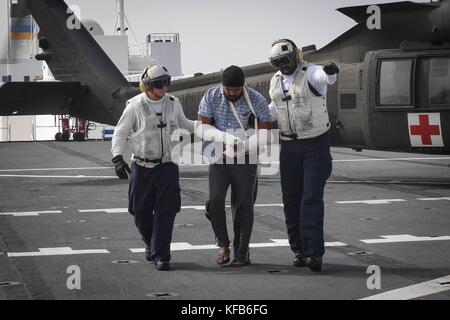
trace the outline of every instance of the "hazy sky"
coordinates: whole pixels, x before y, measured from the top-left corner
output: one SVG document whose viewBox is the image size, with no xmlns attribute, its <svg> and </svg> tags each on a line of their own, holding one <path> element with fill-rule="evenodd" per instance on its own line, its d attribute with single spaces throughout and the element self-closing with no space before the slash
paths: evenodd
<svg viewBox="0 0 450 320">
<path fill-rule="evenodd" d="M 315 44 L 319 49 L 353 26 L 354 21 L 336 11 L 336 8 L 377 3 L 396 2 L 387 0 L 334 0 L 223 0 L 168 0 L 164 1 L 148 0 L 125 0 L 126 15 L 139 42 L 144 43 L 148 33 L 179 33 L 181 42 L 182 70 L 185 75 L 200 72 L 206 73 L 217 71 L 233 64 L 243 66 L 267 61 L 272 41 L 279 38 L 289 38 L 295 41 L 299 47 Z M 69 4 L 79 5 L 82 17 L 96 20 L 103 28 L 106 34 L 112 34 L 116 18 L 116 0 L 65 0 Z M 130 32 L 129 33 L 133 45 L 134 42 Z"/>
</svg>

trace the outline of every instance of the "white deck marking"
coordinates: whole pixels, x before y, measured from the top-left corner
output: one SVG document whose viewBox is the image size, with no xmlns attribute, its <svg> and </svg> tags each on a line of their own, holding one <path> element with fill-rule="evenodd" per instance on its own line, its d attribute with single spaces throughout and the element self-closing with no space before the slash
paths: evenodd
<svg viewBox="0 0 450 320">
<path fill-rule="evenodd" d="M 5 213 L 0 212 L 0 216 L 3 215 L 11 215 L 16 217 L 33 216 L 38 216 L 41 214 L 49 214 L 53 213 L 56 214 L 60 214 L 63 212 L 58 210 L 57 210 L 55 211 L 43 211 L 25 212 L 3 212 Z"/>
<path fill-rule="evenodd" d="M 328 180 L 327 183 L 330 184 L 395 184 L 399 184 L 432 185 L 446 185 L 449 183 L 446 181 L 403 181 L 395 180 L 391 181 L 383 180 L 368 180 L 364 181 L 360 180 Z M 79 175 L 30 175 L 8 174 L 4 174 L 0 176 L 0 177 L 9 178 L 42 178 L 46 179 L 50 178 L 57 179 L 120 179 L 114 175 L 101 176 Z M 193 181 L 208 181 L 209 177 L 180 177 L 180 180 Z M 263 178 L 267 176 L 261 176 L 258 181 L 265 182 L 280 182 L 280 178 Z"/>
<path fill-rule="evenodd" d="M 205 205 L 202 206 L 202 205 L 198 206 L 181 206 L 181 209 L 184 210 L 190 209 L 197 210 L 202 211 L 200 210 L 205 210 Z"/>
<path fill-rule="evenodd" d="M 380 199 L 376 200 L 368 200 L 350 201 L 335 201 L 335 203 L 340 204 L 375 204 L 373 205 L 382 204 L 390 204 L 394 202 L 406 202 L 406 200 L 400 199 Z"/>
<path fill-rule="evenodd" d="M 0 170 L 0 172 L 18 172 L 37 171 L 64 171 L 83 170 L 99 170 L 114 169 L 114 167 L 110 166 L 112 167 L 89 167 L 69 168 L 36 168 L 16 169 L 4 169 Z"/>
<path fill-rule="evenodd" d="M 82 210 L 78 210 L 78 212 L 83 213 L 95 213 L 99 212 L 112 213 L 126 213 L 128 212 L 128 208 L 110 208 L 106 209 L 94 209 Z M 194 209 L 192 210 L 204 211 L 205 209 L 205 205 L 200 205 L 198 206 L 182 206 L 181 209 L 183 210 Z M 277 204 L 255 204 L 255 207 L 283 207 L 283 204 L 279 203 Z M 226 208 L 231 208 L 231 205 L 226 205 Z"/>
<path fill-rule="evenodd" d="M 333 162 L 359 162 L 394 161 L 403 161 L 424 160 L 433 161 L 446 160 L 450 160 L 450 157 L 412 157 L 408 158 L 378 158 L 356 159 L 341 159 L 333 160 Z M 62 168 L 27 168 L 5 169 L 1 169 L 0 172 L 14 172 L 37 171 L 49 171 L 88 170 L 110 170 L 115 168 L 111 166 L 109 167 L 94 167 Z M 208 164 L 188 164 L 182 163 L 178 166 L 183 167 L 205 167 L 210 165 Z M 259 164 L 264 165 L 279 164 L 279 161 L 275 161 L 271 162 L 262 162 Z"/>
<path fill-rule="evenodd" d="M 15 178 L 65 178 L 86 179 L 118 179 L 118 177 L 116 176 L 92 176 L 80 175 L 74 176 L 44 175 L 0 175 L 0 177 Z"/>
<path fill-rule="evenodd" d="M 450 236 L 428 237 L 419 237 L 407 234 L 402 234 L 404 235 L 391 235 L 379 236 L 384 239 L 371 239 L 359 240 L 367 244 L 393 243 L 408 242 L 414 242 L 435 241 L 439 241 L 450 240 Z"/>
<path fill-rule="evenodd" d="M 418 157 L 414 158 L 378 158 L 358 159 L 349 159 L 333 160 L 333 162 L 363 162 L 384 161 L 404 161 L 425 160 L 450 160 L 450 157 Z"/>
<path fill-rule="evenodd" d="M 417 200 L 424 201 L 438 201 L 445 200 L 450 201 L 450 197 L 443 197 L 439 198 L 417 198 Z"/>
<path fill-rule="evenodd" d="M 8 174 L 2 174 L 0 177 L 9 178 L 42 178 L 75 179 L 120 179 L 114 175 L 101 176 L 79 175 L 30 175 Z M 428 185 L 431 184 L 438 185 L 443 184 L 449 184 L 445 181 L 397 181 L 399 180 L 391 181 L 381 181 L 369 180 L 365 181 L 355 180 L 346 181 L 332 180 L 328 180 L 327 183 L 344 184 L 412 184 L 412 183 L 421 185 L 424 184 Z M 180 177 L 180 180 L 193 181 L 207 181 L 209 177 Z M 274 179 L 261 177 L 260 176 L 259 181 L 276 182 L 280 182 L 279 178 Z"/>
<path fill-rule="evenodd" d="M 254 207 L 284 207 L 284 205 L 280 203 L 278 204 L 255 204 Z"/>
<path fill-rule="evenodd" d="M 346 246 L 348 245 L 342 242 L 338 242 L 338 241 L 336 242 L 325 242 L 325 246 L 328 247 L 341 247 Z"/>
<path fill-rule="evenodd" d="M 8 257 L 28 257 L 49 256 L 70 255 L 93 254 L 100 254 L 109 253 L 109 251 L 104 249 L 100 249 L 78 250 L 74 250 L 69 247 L 57 247 L 53 248 L 38 248 L 39 252 L 28 252 L 8 253 Z"/>
<path fill-rule="evenodd" d="M 450 275 L 446 276 L 429 281 L 393 290 L 382 293 L 364 298 L 359 300 L 408 300 L 430 295 L 445 291 L 450 289 Z"/>
<path fill-rule="evenodd" d="M 386 180 L 334 180 L 327 180 L 327 184 L 377 184 L 375 185 L 383 184 L 403 184 L 412 185 L 410 184 L 419 185 L 449 185 L 448 181 L 412 181 L 404 180 L 406 181 L 394 180 L 390 181 Z M 257 180 L 267 182 L 280 182 L 279 178 L 274 179 L 272 178 L 264 178 L 262 177 Z M 209 178 L 180 178 L 180 180 L 191 180 L 189 179 L 196 180 L 206 180 Z"/>
<path fill-rule="evenodd" d="M 109 209 L 98 209 L 82 210 L 78 210 L 78 212 L 83 213 L 94 213 L 98 212 L 113 213 L 126 213 L 128 212 L 128 208 L 113 208 Z"/>
<path fill-rule="evenodd" d="M 205 245 L 192 245 L 186 242 L 175 242 L 171 244 L 171 251 L 204 250 L 212 250 L 219 248 L 215 244 Z M 287 239 L 271 239 L 272 242 L 264 243 L 254 243 L 250 244 L 250 248 L 256 248 L 279 247 L 289 247 L 289 243 Z M 327 247 L 338 247 L 347 246 L 347 244 L 340 242 L 326 242 L 325 245 Z M 133 253 L 141 253 L 145 252 L 145 248 L 133 248 L 129 250 Z"/>
<path fill-rule="evenodd" d="M 326 184 L 366 184 L 370 185 L 373 184 L 377 185 L 384 184 L 395 184 L 400 185 L 404 184 L 409 185 L 413 184 L 416 185 L 448 185 L 448 181 L 412 181 L 404 180 L 406 181 L 394 180 L 389 181 L 387 180 L 332 180 L 328 180 Z M 274 182 L 280 183 L 280 178 L 265 178 L 263 176 L 258 178 L 258 181 L 265 182 Z M 180 180 L 195 181 L 206 181 L 209 179 L 206 177 L 192 178 L 188 178 L 180 177 Z"/>
</svg>

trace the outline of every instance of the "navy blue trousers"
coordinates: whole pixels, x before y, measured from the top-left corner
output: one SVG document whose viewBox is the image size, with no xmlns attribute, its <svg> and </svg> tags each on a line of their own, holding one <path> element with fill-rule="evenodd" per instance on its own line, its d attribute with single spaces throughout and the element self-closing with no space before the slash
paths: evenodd
<svg viewBox="0 0 450 320">
<path fill-rule="evenodd" d="M 153 168 L 145 168 L 134 163 L 131 165 L 131 171 L 129 189 L 129 212 L 134 216 L 135 224 L 138 230 L 147 246 L 151 248 L 151 254 L 154 261 L 170 261 L 171 257 L 170 252 L 170 245 L 172 238 L 173 228 L 176 215 L 181 210 L 181 202 L 179 180 L 179 167 L 173 163 L 165 163 L 158 165 Z"/>
<path fill-rule="evenodd" d="M 280 164 L 281 185 L 282 189 L 286 226 L 291 250 L 304 256 L 323 256 L 325 251 L 323 234 L 324 214 L 324 208 L 323 197 L 325 184 L 332 171 L 332 160 L 330 152 L 329 134 L 325 133 L 317 138 L 288 141 L 281 141 Z"/>
</svg>

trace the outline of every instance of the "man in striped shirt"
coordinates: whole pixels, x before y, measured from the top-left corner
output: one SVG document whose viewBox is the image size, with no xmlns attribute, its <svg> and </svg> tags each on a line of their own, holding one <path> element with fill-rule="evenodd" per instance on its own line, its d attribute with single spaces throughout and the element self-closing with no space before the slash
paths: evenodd
<svg viewBox="0 0 450 320">
<path fill-rule="evenodd" d="M 248 130 L 250 117 L 253 113 L 260 132 L 271 128 L 271 118 L 266 99 L 262 95 L 245 85 L 245 78 L 243 70 L 236 66 L 231 66 L 223 71 L 222 85 L 211 88 L 205 94 L 200 103 L 198 115 L 199 125 L 195 133 L 205 141 L 215 141 L 205 147 L 204 151 L 213 163 L 209 167 L 209 206 L 208 210 L 219 248 L 219 253 L 216 261 L 218 265 L 224 265 L 230 263 L 230 242 L 226 226 L 225 199 L 228 188 L 231 184 L 231 203 L 235 234 L 233 243 L 234 259 L 230 266 L 240 267 L 250 263 L 249 254 L 249 245 L 253 225 L 254 213 L 253 208 L 256 197 L 257 171 L 257 161 L 249 161 L 251 157 L 249 156 L 255 136 L 249 137 Z M 238 159 L 232 155 L 240 152 L 244 155 Z"/>
</svg>

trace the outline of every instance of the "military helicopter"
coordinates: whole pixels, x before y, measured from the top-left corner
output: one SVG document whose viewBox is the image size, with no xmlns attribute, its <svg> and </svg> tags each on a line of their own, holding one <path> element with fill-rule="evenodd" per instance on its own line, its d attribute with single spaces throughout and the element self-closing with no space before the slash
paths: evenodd
<svg viewBox="0 0 450 320">
<path fill-rule="evenodd" d="M 356 21 L 355 26 L 318 51 L 314 44 L 301 49 L 305 61 L 322 64 L 332 61 L 340 65 L 337 84 L 329 88 L 327 96 L 327 106 L 330 116 L 332 145 L 350 147 L 356 150 L 371 149 L 450 154 L 450 0 L 443 0 L 426 3 L 417 3 L 409 1 L 375 5 L 366 5 L 336 9 Z M 67 5 L 63 0 L 24 0 L 27 7 L 40 28 L 39 45 L 43 52 L 35 57 L 46 62 L 58 82 L 33 82 L 24 83 L 12 82 L 0 84 L 0 115 L 66 114 L 106 124 L 115 125 L 120 117 L 128 99 L 139 93 L 138 83 L 128 82 L 84 27 L 72 31 L 65 27 L 68 16 Z M 221 71 L 173 81 L 170 92 L 180 99 L 187 116 L 192 119 L 196 118 L 199 103 L 205 91 L 221 81 Z M 268 62 L 243 67 L 247 84 L 261 93 L 269 100 L 269 82 L 276 70 Z"/>
</svg>

